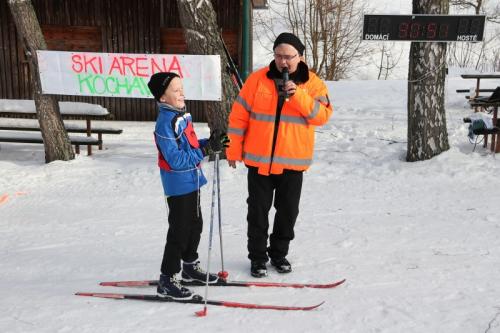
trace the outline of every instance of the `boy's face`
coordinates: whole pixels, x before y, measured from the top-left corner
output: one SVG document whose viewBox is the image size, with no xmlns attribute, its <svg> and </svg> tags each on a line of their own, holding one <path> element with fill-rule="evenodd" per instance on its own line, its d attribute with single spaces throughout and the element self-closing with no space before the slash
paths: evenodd
<svg viewBox="0 0 500 333">
<path fill-rule="evenodd" d="M 180 109 L 185 106 L 185 99 L 183 91 L 183 87 L 181 79 L 175 76 L 171 81 L 168 87 L 160 98 L 160 102 L 166 103 Z"/>
</svg>

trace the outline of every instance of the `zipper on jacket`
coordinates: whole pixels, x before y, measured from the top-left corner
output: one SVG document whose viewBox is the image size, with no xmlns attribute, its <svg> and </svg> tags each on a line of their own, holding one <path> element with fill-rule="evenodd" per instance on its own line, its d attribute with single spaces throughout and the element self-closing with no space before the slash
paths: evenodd
<svg viewBox="0 0 500 333">
<path fill-rule="evenodd" d="M 274 80 L 278 96 L 278 101 L 276 111 L 275 121 L 273 135 L 272 147 L 271 152 L 269 170 L 269 174 L 271 174 L 271 170 L 276 146 L 277 138 L 279 127 L 282 108 L 284 104 L 285 100 L 285 97 L 281 94 L 280 93 L 280 85 L 278 84 L 278 80 Z"/>
</svg>

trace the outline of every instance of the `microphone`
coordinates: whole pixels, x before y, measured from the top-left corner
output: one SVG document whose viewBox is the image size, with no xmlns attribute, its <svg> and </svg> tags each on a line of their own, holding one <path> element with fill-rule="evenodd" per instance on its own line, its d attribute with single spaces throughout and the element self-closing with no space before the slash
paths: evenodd
<svg viewBox="0 0 500 333">
<path fill-rule="evenodd" d="M 285 83 L 289 80 L 289 71 L 287 67 L 286 67 L 282 69 L 282 73 L 283 85 L 284 87 Z M 287 93 L 285 90 L 285 101 L 289 101 L 288 91 Z"/>
</svg>

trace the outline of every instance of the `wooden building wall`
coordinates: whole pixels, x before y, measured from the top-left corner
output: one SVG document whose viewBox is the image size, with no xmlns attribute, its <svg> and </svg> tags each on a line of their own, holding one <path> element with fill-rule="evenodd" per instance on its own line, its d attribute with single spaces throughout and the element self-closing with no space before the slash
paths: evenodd
<svg viewBox="0 0 500 333">
<path fill-rule="evenodd" d="M 187 53 L 187 48 L 184 41 L 175 0 L 32 0 L 36 13 L 47 43 L 49 50 L 101 52 L 118 53 Z M 7 0 L 0 0 L 0 98 L 13 99 L 32 99 L 29 68 L 8 7 Z M 84 102 L 100 104 L 109 110 L 113 119 L 139 121 L 152 120 L 156 118 L 155 102 L 151 99 L 119 98 L 74 96 L 58 96 L 59 100 Z M 240 34 L 240 1 L 230 0 L 211 0 L 218 15 L 218 22 L 224 33 L 224 38 L 234 59 L 238 59 Z M 196 121 L 206 121 L 203 109 L 203 101 L 188 101 L 186 105 Z"/>
</svg>

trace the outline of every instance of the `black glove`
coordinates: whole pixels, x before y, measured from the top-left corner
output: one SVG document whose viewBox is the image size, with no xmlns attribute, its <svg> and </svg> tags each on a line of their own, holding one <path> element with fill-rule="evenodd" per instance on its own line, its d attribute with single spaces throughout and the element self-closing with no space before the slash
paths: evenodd
<svg viewBox="0 0 500 333">
<path fill-rule="evenodd" d="M 228 147 L 230 141 L 226 133 L 223 132 L 219 130 L 214 130 L 208 140 L 207 144 L 203 147 L 202 151 L 204 156 L 211 155 L 215 153 L 220 153 L 223 149 Z"/>
</svg>

